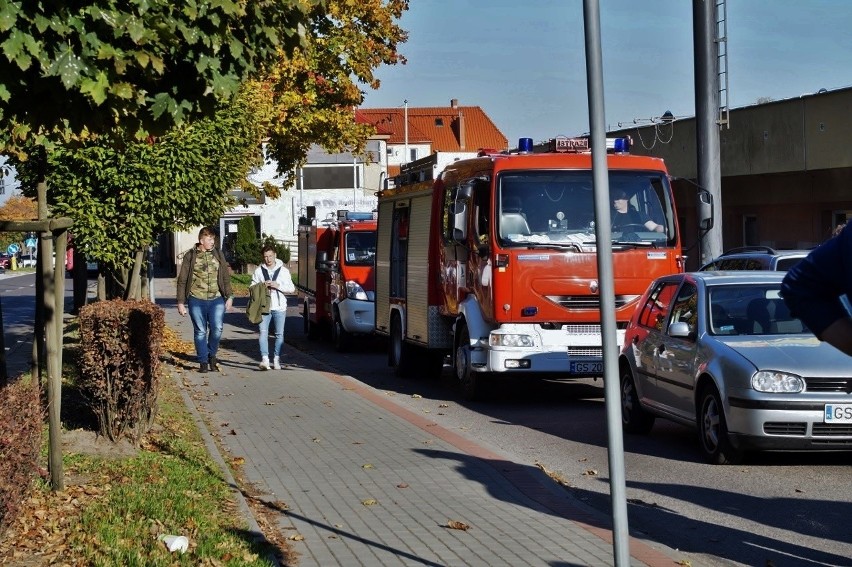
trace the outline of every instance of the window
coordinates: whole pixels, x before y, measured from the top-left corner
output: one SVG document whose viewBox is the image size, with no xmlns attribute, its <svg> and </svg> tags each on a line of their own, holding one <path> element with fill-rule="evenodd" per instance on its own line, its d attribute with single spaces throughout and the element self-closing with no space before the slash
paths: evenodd
<svg viewBox="0 0 852 567">
<path fill-rule="evenodd" d="M 435 126 L 438 127 L 443 127 L 444 125 L 443 118 L 437 117 L 439 118 L 435 118 Z"/>
<path fill-rule="evenodd" d="M 695 332 L 697 328 L 697 289 L 695 285 L 691 283 L 684 283 L 673 305 L 671 323 L 682 322 L 686 323 L 689 327 L 690 332 Z"/>
<path fill-rule="evenodd" d="M 418 159 L 418 152 L 417 148 L 411 148 L 410 151 L 410 161 L 414 161 Z"/>
<path fill-rule="evenodd" d="M 649 296 L 647 302 L 643 306 L 638 321 L 640 325 L 661 330 L 668 309 L 677 286 L 677 282 L 662 282 L 653 291 Z"/>
<path fill-rule="evenodd" d="M 360 187 L 362 183 L 361 174 L 361 166 L 353 168 L 353 164 L 339 165 L 321 165 L 317 166 L 307 165 L 303 168 L 303 187 L 306 190 L 319 189 L 351 189 L 354 187 Z"/>
</svg>

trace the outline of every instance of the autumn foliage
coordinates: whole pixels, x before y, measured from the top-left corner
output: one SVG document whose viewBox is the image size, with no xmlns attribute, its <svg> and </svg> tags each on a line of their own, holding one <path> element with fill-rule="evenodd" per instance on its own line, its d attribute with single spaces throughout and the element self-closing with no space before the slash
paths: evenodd
<svg viewBox="0 0 852 567">
<path fill-rule="evenodd" d="M 98 421 L 100 434 L 115 442 L 126 436 L 136 447 L 154 422 L 159 389 L 160 363 L 163 350 L 164 310 L 151 302 L 113 300 L 98 302 L 84 306 L 80 311 L 81 352 L 79 385 Z"/>
<path fill-rule="evenodd" d="M 23 498 L 37 471 L 43 416 L 40 398 L 40 388 L 35 380 L 20 379 L 0 388 L 0 413 L 3 417 L 0 421 L 0 534 L 14 522 L 19 512 Z"/>
</svg>

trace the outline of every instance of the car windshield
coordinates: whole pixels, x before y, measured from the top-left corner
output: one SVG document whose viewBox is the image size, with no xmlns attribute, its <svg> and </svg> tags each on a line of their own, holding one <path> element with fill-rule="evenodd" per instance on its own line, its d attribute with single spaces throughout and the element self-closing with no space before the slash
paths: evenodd
<svg viewBox="0 0 852 567">
<path fill-rule="evenodd" d="M 714 286 L 709 291 L 709 332 L 715 335 L 789 335 L 809 332 L 800 319 L 792 317 L 780 294 L 779 285 L 763 284 Z"/>
<path fill-rule="evenodd" d="M 581 249 L 595 244 L 595 214 L 591 171 L 583 170 L 551 171 L 547 170 L 505 172 L 498 177 L 497 232 L 502 246 L 550 245 L 557 246 L 573 245 Z M 621 215 L 629 221 L 616 222 L 615 208 L 611 209 L 613 240 L 664 246 L 675 239 L 675 226 L 674 211 L 668 179 L 661 172 L 612 170 L 609 174 L 610 192 L 628 202 L 618 204 L 628 212 Z"/>
<path fill-rule="evenodd" d="M 346 234 L 345 243 L 345 253 L 346 263 L 350 265 L 372 265 L 374 261 L 376 248 L 376 233 L 372 231 L 354 231 Z"/>
</svg>

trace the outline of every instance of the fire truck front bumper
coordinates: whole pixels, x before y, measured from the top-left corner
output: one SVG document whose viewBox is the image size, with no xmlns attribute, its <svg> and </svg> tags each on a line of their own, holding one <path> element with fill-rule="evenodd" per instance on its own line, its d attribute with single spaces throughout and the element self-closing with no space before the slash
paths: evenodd
<svg viewBox="0 0 852 567">
<path fill-rule="evenodd" d="M 563 329 L 539 329 L 532 330 L 530 326 L 519 326 L 512 328 L 504 327 L 491 333 L 488 347 L 480 351 L 484 356 L 478 361 L 473 356 L 474 370 L 489 372 L 538 373 L 569 375 L 577 378 L 603 376 L 603 368 L 601 338 L 599 334 L 591 333 L 579 336 L 568 333 Z M 623 332 L 619 331 L 618 344 L 623 343 Z M 529 336 L 528 340 L 520 340 L 525 336 Z"/>
<path fill-rule="evenodd" d="M 338 303 L 338 309 L 342 326 L 347 332 L 355 334 L 368 334 L 374 332 L 375 318 L 375 303 L 370 301 L 350 299 L 346 299 Z"/>
</svg>

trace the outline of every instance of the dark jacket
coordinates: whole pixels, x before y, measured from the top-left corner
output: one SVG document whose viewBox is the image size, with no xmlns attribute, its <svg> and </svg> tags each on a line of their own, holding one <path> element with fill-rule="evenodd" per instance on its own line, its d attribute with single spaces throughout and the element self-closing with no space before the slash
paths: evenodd
<svg viewBox="0 0 852 567">
<path fill-rule="evenodd" d="M 191 290 L 193 269 L 198 252 L 198 246 L 195 246 L 184 254 L 177 282 L 177 304 L 185 304 Z M 218 290 L 224 298 L 226 299 L 233 295 L 231 283 L 229 266 L 221 250 L 213 247 L 212 252 L 219 264 L 220 268 L 217 275 Z"/>
<path fill-rule="evenodd" d="M 820 336 L 827 327 L 838 320 L 848 316 L 840 297 L 846 295 L 852 298 L 852 223 L 848 223 L 839 235 L 825 242 L 787 272 L 782 284 L 781 293 L 792 315 L 802 320 L 815 335 Z"/>
</svg>

